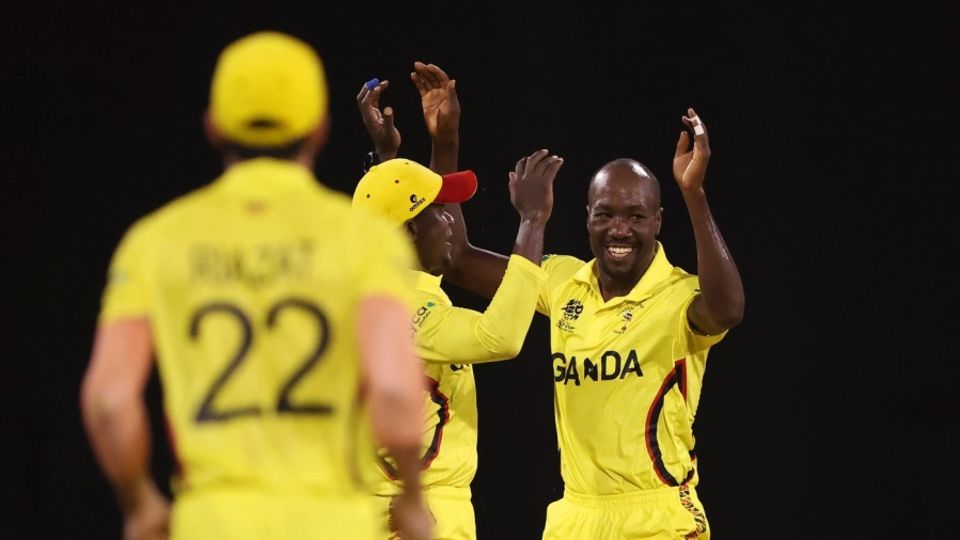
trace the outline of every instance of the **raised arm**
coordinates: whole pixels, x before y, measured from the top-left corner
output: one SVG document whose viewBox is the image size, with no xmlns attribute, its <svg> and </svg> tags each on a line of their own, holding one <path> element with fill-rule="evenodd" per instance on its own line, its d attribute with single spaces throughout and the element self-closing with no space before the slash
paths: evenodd
<svg viewBox="0 0 960 540">
<path fill-rule="evenodd" d="M 149 321 L 145 317 L 105 323 L 97 330 L 91 361 L 84 376 L 81 393 L 81 407 L 84 424 L 96 458 L 113 488 L 124 517 L 124 538 L 167 538 L 169 524 L 169 503 L 159 490 L 151 476 L 149 466 L 151 445 L 149 419 L 143 396 L 153 363 L 153 339 Z"/>
<path fill-rule="evenodd" d="M 680 188 L 690 216 L 695 237 L 698 263 L 697 270 L 701 292 L 690 305 L 687 315 L 693 327 L 702 333 L 710 335 L 720 333 L 737 325 L 743 318 L 745 298 L 740 274 L 709 208 L 703 185 L 710 156 L 709 140 L 705 125 L 692 108 L 688 108 L 688 115 L 682 117 L 682 122 L 694 132 L 693 150 L 689 149 L 690 143 L 687 131 L 682 131 L 679 137 L 673 162 L 673 174 Z"/>
<path fill-rule="evenodd" d="M 446 209 L 454 219 L 453 230 L 451 260 L 451 265 L 443 270 L 444 279 L 486 298 L 492 298 L 503 279 L 509 259 L 507 256 L 474 246 L 469 241 L 464 217 L 460 205 L 456 204 L 447 204 Z"/>
<path fill-rule="evenodd" d="M 444 70 L 433 64 L 425 64 L 419 61 L 414 63 L 414 69 L 410 76 L 419 93 L 425 122 L 432 144 L 430 168 L 440 174 L 456 172 L 458 168 L 460 105 L 456 91 L 456 81 L 451 79 Z"/>
<path fill-rule="evenodd" d="M 513 172 L 508 173 L 511 202 L 520 216 L 520 224 L 513 250 L 514 254 L 522 256 L 539 266 L 543 253 L 543 237 L 546 224 L 552 212 L 553 202 L 553 181 L 564 161 L 561 157 L 554 155 L 550 156 L 548 150 L 542 149 L 518 161 Z"/>
<path fill-rule="evenodd" d="M 373 144 L 376 152 L 382 161 L 396 158 L 401 141 L 401 136 L 394 123 L 394 110 L 388 106 L 381 110 L 379 101 L 382 94 L 389 85 L 389 80 L 380 81 L 372 79 L 361 87 L 356 100 L 361 117 Z"/>
<path fill-rule="evenodd" d="M 552 210 L 553 200 L 553 180 L 563 162 L 559 156 L 549 156 L 545 148 L 519 160 L 514 171 L 509 173 L 511 201 L 520 215 L 520 224 L 512 253 L 522 256 L 539 266 L 543 250 L 543 235 L 546 222 Z M 444 269 L 444 277 L 453 283 L 485 297 L 492 298 L 503 279 L 509 257 L 471 245 L 468 239 L 462 212 L 458 206 L 452 208 L 448 204 L 448 210 L 454 218 L 453 250 L 450 267 Z M 520 180 L 528 177 L 542 179 L 537 181 Z M 544 182 L 543 178 L 549 178 L 549 182 Z"/>
<path fill-rule="evenodd" d="M 563 162 L 562 158 L 548 155 L 547 150 L 541 150 L 518 161 L 514 171 L 509 172 L 509 187 L 511 199 L 521 218 L 513 255 L 505 266 L 502 282 L 497 284 L 491 301 L 483 313 L 451 306 L 444 306 L 439 302 L 428 302 L 421 309 L 425 311 L 414 326 L 419 347 L 423 350 L 425 359 L 432 362 L 450 362 L 454 359 L 468 359 L 474 363 L 514 358 L 519 352 L 536 309 L 540 292 L 547 276 L 539 264 L 542 257 L 544 229 L 552 211 L 554 179 Z"/>
<path fill-rule="evenodd" d="M 432 140 L 431 169 L 441 174 L 455 172 L 458 168 L 460 105 L 456 90 L 456 81 L 451 79 L 444 70 L 433 64 L 415 62 L 414 71 L 410 75 L 420 94 L 425 123 Z M 462 211 L 459 204 L 447 204 L 446 209 L 454 219 L 452 245 L 452 265 L 444 270 L 445 279 L 488 298 L 493 298 L 505 274 L 508 263 L 508 257 L 473 246 L 469 243 Z M 543 225 L 547 221 L 537 219 L 536 210 L 531 210 L 526 218 L 521 211 L 521 225 L 513 252 L 532 260 L 538 266 L 542 250 Z M 550 177 L 550 203 L 552 208 L 552 180 L 562 161 L 554 156 L 540 163 L 546 156 L 546 151 L 536 159 L 540 166 L 555 166 Z M 513 200 L 516 173 L 529 157 L 518 163 L 517 170 L 511 173 L 511 197 Z M 531 182 L 524 189 L 531 189 L 537 183 Z M 522 204 L 530 205 L 525 199 L 521 199 Z"/>
</svg>

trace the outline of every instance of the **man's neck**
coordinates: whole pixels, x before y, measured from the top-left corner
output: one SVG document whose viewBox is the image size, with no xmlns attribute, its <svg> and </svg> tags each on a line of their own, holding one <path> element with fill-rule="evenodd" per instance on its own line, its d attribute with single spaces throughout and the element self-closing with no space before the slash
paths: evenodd
<svg viewBox="0 0 960 540">
<path fill-rule="evenodd" d="M 307 153 L 302 153 L 295 158 L 290 160 L 283 160 L 292 163 L 300 165 L 312 171 L 315 163 L 315 156 Z M 250 160 L 248 159 L 242 159 L 233 153 L 225 153 L 223 156 L 224 171 L 233 166 Z M 250 158 L 254 160 L 259 158 Z"/>
<path fill-rule="evenodd" d="M 597 267 L 597 274 L 600 291 L 602 297 L 605 302 L 613 298 L 624 296 L 628 295 L 637 285 L 651 265 L 656 255 L 657 251 L 655 248 L 640 265 L 638 270 L 634 275 L 624 276 L 611 276 L 605 273 L 599 265 Z"/>
<path fill-rule="evenodd" d="M 643 273 L 634 278 L 620 279 L 607 276 L 601 271 L 599 274 L 598 281 L 602 298 L 606 302 L 613 298 L 625 296 L 630 293 L 642 277 Z"/>
</svg>

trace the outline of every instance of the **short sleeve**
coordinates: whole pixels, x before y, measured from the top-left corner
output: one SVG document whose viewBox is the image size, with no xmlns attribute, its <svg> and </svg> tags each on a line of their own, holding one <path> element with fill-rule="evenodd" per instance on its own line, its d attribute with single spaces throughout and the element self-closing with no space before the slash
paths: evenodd
<svg viewBox="0 0 960 540">
<path fill-rule="evenodd" d="M 549 254 L 543 256 L 541 267 L 547 273 L 547 278 L 542 284 L 538 300 L 537 311 L 545 315 L 549 315 L 550 295 L 553 290 L 568 280 L 578 271 L 582 268 L 585 262 L 575 257 L 563 255 L 555 255 Z"/>
<path fill-rule="evenodd" d="M 412 282 L 410 270 L 416 268 L 412 247 L 409 238 L 401 231 L 378 218 L 368 216 L 362 229 L 365 233 L 360 235 L 354 254 L 359 258 L 356 262 L 357 269 L 356 288 L 358 298 L 382 295 L 394 296 L 412 308 Z"/>
<path fill-rule="evenodd" d="M 485 311 L 481 312 L 453 306 L 436 295 L 420 292 L 418 307 L 413 319 L 413 324 L 419 355 L 429 362 L 446 363 L 476 363 L 510 359 L 517 355 L 522 346 L 534 314 L 537 292 L 546 276 L 542 269 L 521 256 L 512 254 L 502 283 Z"/>
<path fill-rule="evenodd" d="M 143 226 L 138 224 L 130 228 L 124 236 L 114 253 L 108 272 L 107 281 L 102 298 L 99 322 L 102 325 L 119 319 L 149 316 L 150 307 L 146 279 L 147 279 L 146 262 L 149 248 Z"/>
<path fill-rule="evenodd" d="M 725 337 L 727 331 L 712 335 L 701 334 L 691 326 L 687 313 L 690 306 L 693 301 L 699 294 L 699 286 L 696 278 L 692 278 L 696 287 L 686 292 L 689 296 L 682 304 L 679 314 L 679 324 L 681 328 L 681 334 L 684 338 L 686 354 L 693 354 L 705 350 L 719 342 Z"/>
</svg>

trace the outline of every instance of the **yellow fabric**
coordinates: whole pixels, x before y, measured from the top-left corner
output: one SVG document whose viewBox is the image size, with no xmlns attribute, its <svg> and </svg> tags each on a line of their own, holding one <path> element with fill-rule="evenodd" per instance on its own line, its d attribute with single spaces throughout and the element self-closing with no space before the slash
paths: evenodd
<svg viewBox="0 0 960 540">
<path fill-rule="evenodd" d="M 709 347 L 721 340 L 724 334 L 703 337 L 690 328 L 685 311 L 699 289 L 697 278 L 670 264 L 661 245 L 648 271 L 628 295 L 603 302 L 595 272 L 596 262 L 584 263 L 572 257 L 554 256 L 545 258 L 544 268 L 550 276 L 538 301 L 551 317 L 551 346 L 555 385 L 555 419 L 561 455 L 561 472 L 567 489 L 578 493 L 600 495 L 630 493 L 689 483 L 696 484 L 693 427 Z"/>
<path fill-rule="evenodd" d="M 708 520 L 694 488 L 687 486 L 666 488 L 631 494 L 599 497 L 584 496 L 566 492 L 563 498 L 550 504 L 547 509 L 546 525 L 542 539 L 547 540 L 615 540 L 619 539 L 670 540 L 709 540 L 710 534 Z"/>
<path fill-rule="evenodd" d="M 503 281 L 483 313 L 453 306 L 440 287 L 440 278 L 419 271 L 416 291 L 418 310 L 414 317 L 415 342 L 421 358 L 430 363 L 479 363 L 515 357 L 522 346 L 535 310 L 538 294 L 547 276 L 543 269 L 521 256 L 511 255 Z"/>
<path fill-rule="evenodd" d="M 352 204 L 387 218 L 397 224 L 402 224 L 414 217 L 435 200 L 442 187 L 443 180 L 440 175 L 426 167 L 410 160 L 399 158 L 395 158 L 371 167 L 360 180 L 354 192 Z"/>
<path fill-rule="evenodd" d="M 228 46 L 221 54 L 214 72 L 210 96 L 210 112 L 212 122 L 227 139 L 246 146 L 259 147 L 281 146 L 306 136 L 323 121 L 327 113 L 327 88 L 322 61 L 308 44 L 279 32 L 259 32 L 240 39 Z"/>
<path fill-rule="evenodd" d="M 439 486 L 424 490 L 423 494 L 425 503 L 429 512 L 433 515 L 435 522 L 433 540 L 476 540 L 476 530 L 474 510 L 471 501 L 471 492 L 469 488 L 455 488 Z M 373 496 L 377 515 L 381 524 L 387 524 L 389 520 L 389 508 L 393 496 Z M 379 537 L 394 540 L 399 537 L 395 533 L 391 533 L 385 525 L 379 532 Z"/>
<path fill-rule="evenodd" d="M 279 492 L 293 490 L 320 495 L 349 495 L 361 488 L 356 477 L 360 458 L 371 469 L 369 428 L 357 401 L 360 372 L 355 310 L 361 299 L 386 294 L 410 303 L 408 272 L 414 258 L 408 240 L 389 223 L 350 209 L 347 198 L 318 184 L 309 171 L 290 162 L 261 158 L 233 166 L 214 183 L 178 199 L 137 222 L 124 237 L 112 263 L 99 323 L 134 317 L 147 317 L 151 324 L 164 391 L 165 410 L 181 472 L 178 493 L 222 485 L 257 486 Z"/>
<path fill-rule="evenodd" d="M 285 493 L 265 493 L 257 490 L 223 489 L 188 493 L 176 500 L 171 517 L 171 540 L 305 540 L 330 539 L 371 540 L 378 537 L 376 528 L 379 521 L 365 496 L 321 498 Z"/>
<path fill-rule="evenodd" d="M 418 272 L 415 290 L 417 308 L 412 321 L 417 352 L 425 362 L 428 391 L 425 399 L 423 452 L 425 468 L 420 482 L 428 489 L 451 487 L 468 489 L 477 469 L 477 435 L 478 415 L 476 403 L 476 389 L 472 364 L 511 358 L 520 350 L 534 313 L 538 292 L 547 277 L 543 270 L 523 257 L 513 255 L 510 259 L 502 284 L 484 312 L 455 307 L 440 286 L 441 277 Z M 392 459 L 384 455 L 380 458 L 383 477 L 374 490 L 377 495 L 387 496 L 399 493 L 400 488 L 391 478 L 395 473 Z"/>
</svg>

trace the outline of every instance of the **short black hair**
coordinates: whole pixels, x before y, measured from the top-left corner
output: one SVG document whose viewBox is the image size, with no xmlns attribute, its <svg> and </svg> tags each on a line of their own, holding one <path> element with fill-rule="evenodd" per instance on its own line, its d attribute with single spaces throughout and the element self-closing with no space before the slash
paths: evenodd
<svg viewBox="0 0 960 540">
<path fill-rule="evenodd" d="M 235 155 L 241 160 L 245 160 L 266 157 L 278 159 L 289 160 L 295 159 L 301 152 L 309 137 L 303 137 L 285 145 L 275 146 L 254 147 L 242 145 L 229 141 L 226 142 L 223 149 L 224 153 Z"/>
</svg>

